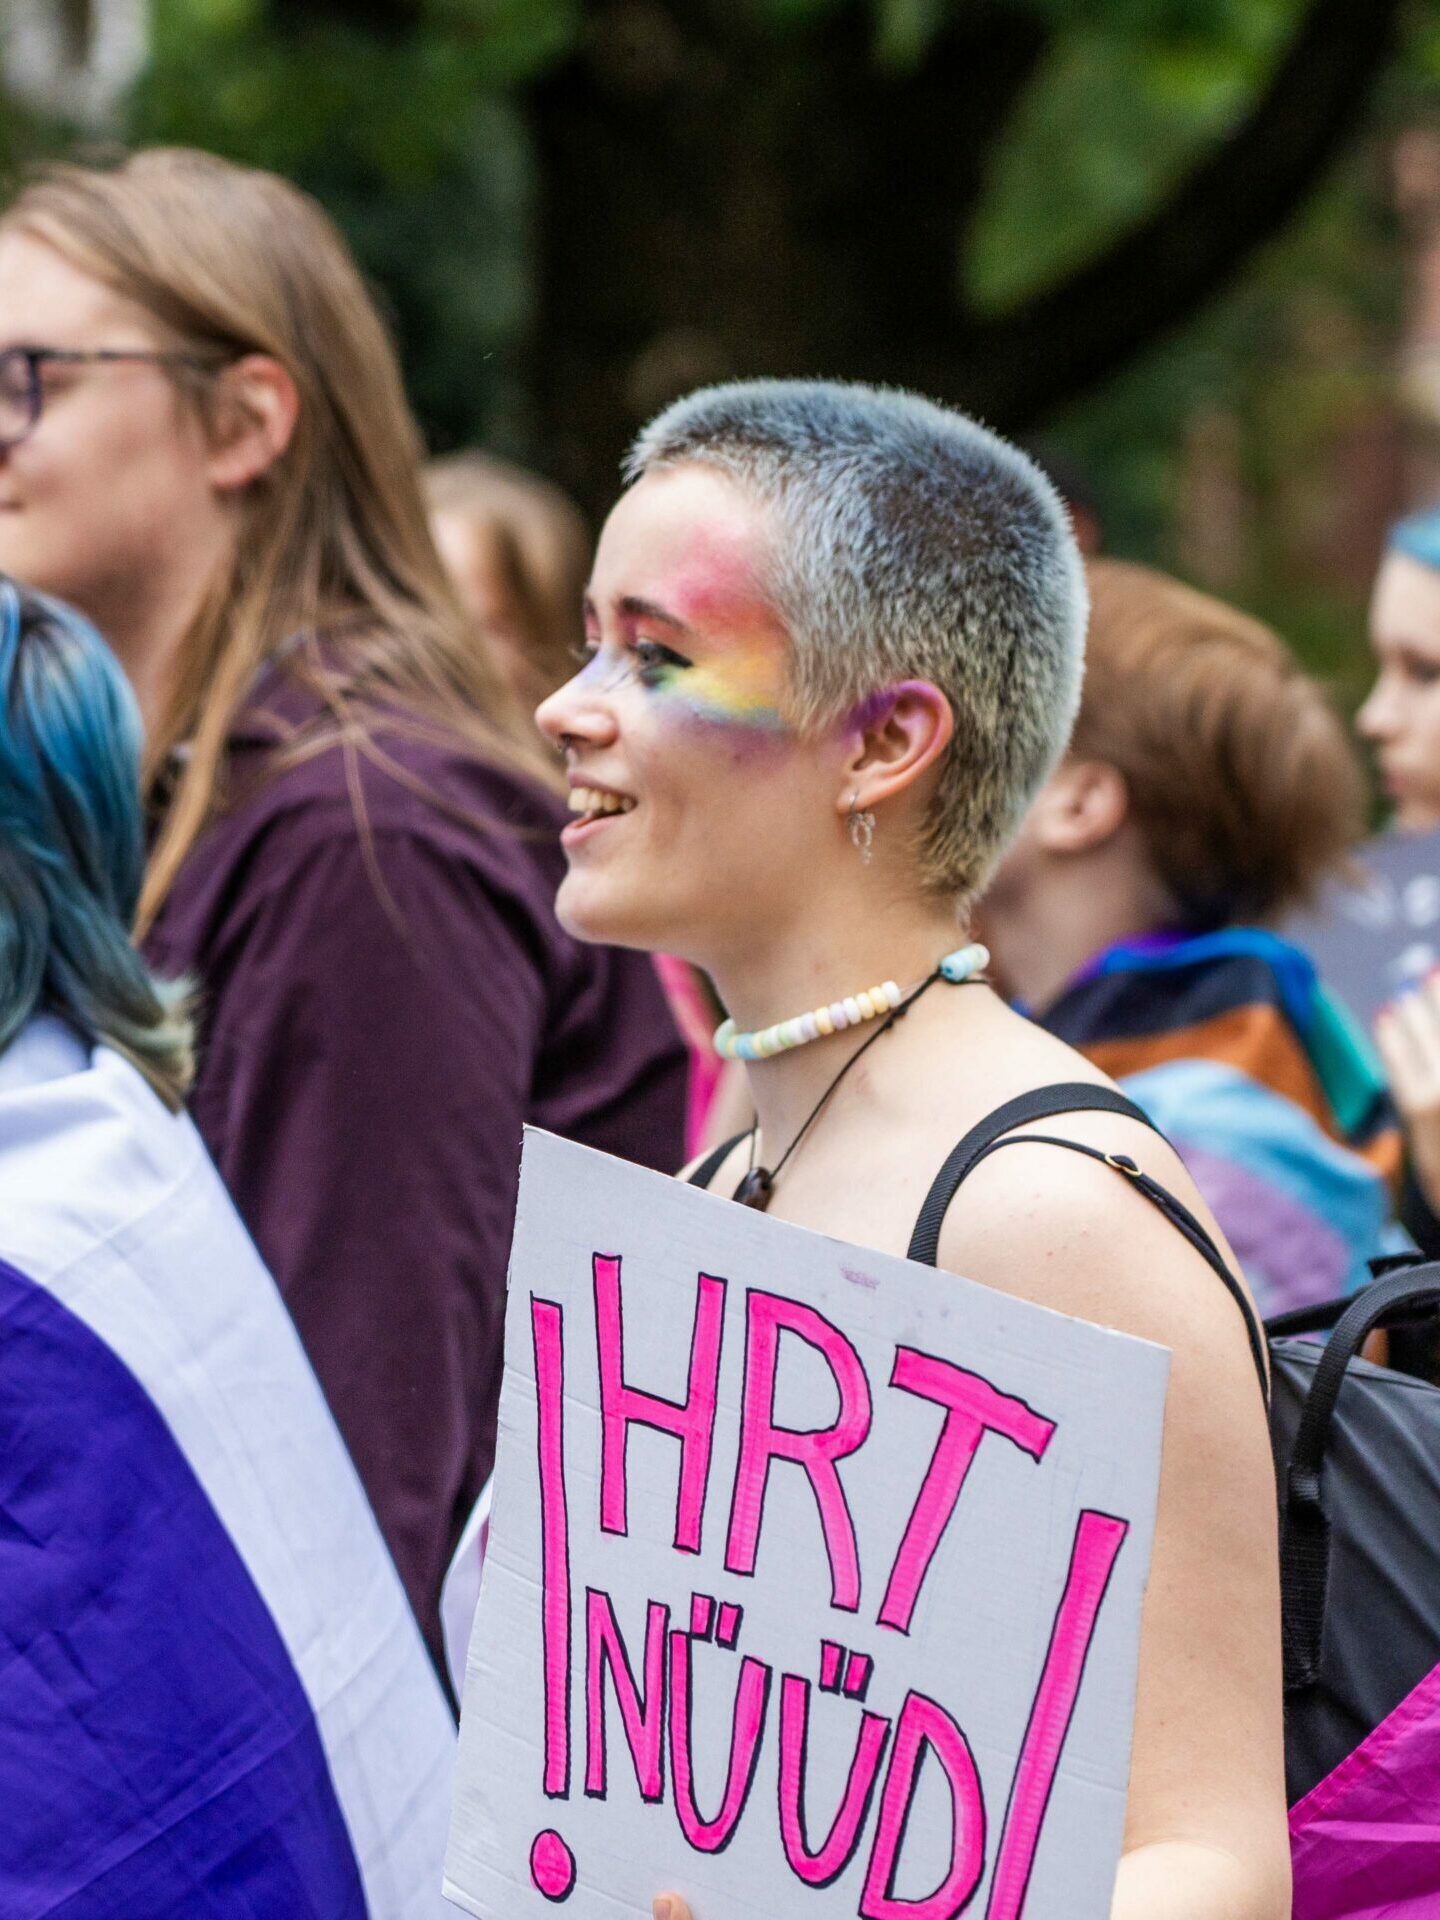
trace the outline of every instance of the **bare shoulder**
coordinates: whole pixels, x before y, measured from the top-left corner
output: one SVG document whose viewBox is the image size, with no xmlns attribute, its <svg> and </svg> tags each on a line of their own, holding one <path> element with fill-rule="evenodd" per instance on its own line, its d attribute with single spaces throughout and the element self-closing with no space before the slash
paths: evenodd
<svg viewBox="0 0 1440 1920">
<path fill-rule="evenodd" d="M 1227 1378 L 1255 1380 L 1248 1336 L 1237 1304 L 1210 1265 L 1122 1170 L 1066 1147 L 1026 1142 L 994 1151 L 969 1176 L 949 1210 L 940 1240 L 940 1266 L 991 1286 L 1087 1320 L 1159 1342 L 1191 1360 L 1215 1367 Z M 1167 1189 L 1201 1220 L 1243 1283 L 1238 1266 L 1177 1154 L 1155 1131 L 1122 1115 L 1076 1111 L 1017 1129 L 1016 1135 L 1060 1137 L 1129 1160 Z"/>
</svg>

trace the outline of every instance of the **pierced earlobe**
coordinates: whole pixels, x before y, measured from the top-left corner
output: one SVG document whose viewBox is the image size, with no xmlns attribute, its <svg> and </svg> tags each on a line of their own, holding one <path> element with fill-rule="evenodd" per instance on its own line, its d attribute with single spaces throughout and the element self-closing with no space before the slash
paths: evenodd
<svg viewBox="0 0 1440 1920">
<path fill-rule="evenodd" d="M 874 812 L 868 809 L 858 810 L 858 791 L 852 797 L 847 823 L 852 842 L 859 854 L 862 864 L 867 865 L 871 862 L 876 821 Z"/>
</svg>

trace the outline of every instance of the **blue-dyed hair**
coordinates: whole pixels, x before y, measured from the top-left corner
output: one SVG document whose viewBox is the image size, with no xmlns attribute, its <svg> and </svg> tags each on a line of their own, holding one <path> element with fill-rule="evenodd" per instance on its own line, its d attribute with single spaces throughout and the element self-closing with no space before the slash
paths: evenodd
<svg viewBox="0 0 1440 1920">
<path fill-rule="evenodd" d="M 1388 541 L 1388 551 L 1401 553 L 1430 568 L 1440 571 L 1440 508 L 1433 508 L 1406 517 L 1392 527 Z"/>
<path fill-rule="evenodd" d="M 161 982 L 149 970 L 129 938 L 145 857 L 139 782 L 141 727 L 138 711 L 122 671 L 96 631 L 71 609 L 0 576 L 0 1053 L 37 1011 L 57 1014 L 89 1041 L 103 1041 L 127 1057 L 173 1110 L 182 1104 L 192 1073 L 192 1035 L 185 984 Z"/>
</svg>

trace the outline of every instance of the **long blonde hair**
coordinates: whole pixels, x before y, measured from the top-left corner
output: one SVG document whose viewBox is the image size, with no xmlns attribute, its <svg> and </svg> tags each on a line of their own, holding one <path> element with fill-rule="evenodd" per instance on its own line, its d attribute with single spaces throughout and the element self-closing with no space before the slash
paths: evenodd
<svg viewBox="0 0 1440 1920">
<path fill-rule="evenodd" d="M 232 564 L 213 584 L 182 645 L 161 712 L 146 743 L 145 778 L 150 786 L 187 744 L 150 861 L 136 919 L 142 931 L 151 923 L 191 848 L 219 805 L 229 727 L 263 663 L 289 645 L 287 663 L 323 700 L 324 723 L 291 751 L 308 753 L 337 740 L 383 760 L 373 734 L 394 715 L 544 778 L 550 767 L 537 737 L 470 632 L 443 571 L 429 531 L 420 482 L 421 447 L 389 339 L 345 243 L 318 204 L 287 181 L 196 150 L 158 149 L 133 154 L 112 169 L 58 164 L 35 173 L 0 222 L 49 245 L 80 270 L 145 309 L 183 350 L 217 370 L 249 352 L 267 355 L 286 368 L 300 396 L 298 418 L 288 448 L 246 492 Z M 181 367 L 174 376 L 206 418 L 211 378 Z M 304 635 L 322 636 L 323 646 L 293 646 Z"/>
</svg>

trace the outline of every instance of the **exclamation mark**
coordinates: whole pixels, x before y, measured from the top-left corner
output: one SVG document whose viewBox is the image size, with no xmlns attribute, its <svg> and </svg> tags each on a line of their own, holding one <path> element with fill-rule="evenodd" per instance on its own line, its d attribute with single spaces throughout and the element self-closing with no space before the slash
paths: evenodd
<svg viewBox="0 0 1440 1920">
<path fill-rule="evenodd" d="M 531 1298 L 531 1309 L 537 1404 L 538 1450 L 542 1543 L 542 1623 L 545 1750 L 543 1788 L 548 1798 L 568 1798 L 570 1765 L 571 1605 L 568 1554 L 568 1517 L 564 1472 L 563 1423 L 564 1392 L 563 1311 L 557 1303 Z M 555 1902 L 566 1899 L 576 1880 L 574 1856 L 557 1831 L 547 1829 L 535 1837 L 530 1860 L 533 1881 L 545 1897 Z"/>
<path fill-rule="evenodd" d="M 1084 1674 L 1086 1660 L 1117 1556 L 1130 1528 L 1127 1520 L 1088 1508 L 1079 1515 L 1069 1570 L 1017 1766 L 1002 1831 L 985 1920 L 1020 1920 L 1054 1781 Z"/>
</svg>

